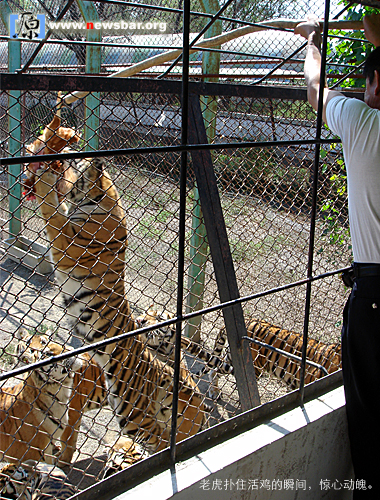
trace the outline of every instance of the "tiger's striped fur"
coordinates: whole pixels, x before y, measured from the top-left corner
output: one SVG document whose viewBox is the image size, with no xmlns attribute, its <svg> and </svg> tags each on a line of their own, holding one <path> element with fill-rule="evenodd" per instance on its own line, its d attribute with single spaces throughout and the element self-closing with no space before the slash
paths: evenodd
<svg viewBox="0 0 380 500">
<path fill-rule="evenodd" d="M 64 466 L 70 464 L 76 448 L 77 439 L 83 413 L 94 409 L 98 409 L 108 403 L 104 374 L 99 365 L 93 361 L 89 354 L 84 353 L 80 355 L 82 362 L 82 368 L 74 373 L 73 386 L 73 392 L 69 402 L 68 417 L 68 424 L 64 429 L 61 438 L 62 448 L 57 456 L 59 457 L 58 466 Z M 17 355 L 20 357 L 29 350 L 33 350 L 42 351 L 46 349 L 52 350 L 53 346 L 56 355 L 66 351 L 63 345 L 51 341 L 48 335 L 31 334 L 25 329 L 18 329 L 20 339 L 17 346 Z"/>
<path fill-rule="evenodd" d="M 69 145 L 80 142 L 80 137 L 73 128 L 61 127 L 61 109 L 63 102 L 61 92 L 58 92 L 56 112 L 51 122 L 45 128 L 40 136 L 32 143 L 26 146 L 26 153 L 34 156 L 34 162 L 24 165 L 24 171 L 23 186 L 25 189 L 24 196 L 31 200 L 35 198 L 34 191 L 36 178 L 35 177 L 36 172 L 43 164 L 38 160 L 38 156 L 42 154 L 67 153 L 71 153 L 75 152 Z M 70 167 L 72 160 L 65 160 L 53 162 L 52 166 L 63 179 L 57 186 L 57 193 L 60 200 L 63 198 L 68 182 L 73 180 L 71 176 L 72 170 Z M 67 206 L 63 203 L 61 208 L 64 212 Z"/>
<path fill-rule="evenodd" d="M 66 474 L 59 468 L 42 462 L 39 463 L 33 460 L 27 460 L 22 465 L 9 464 L 5 465 L 0 471 L 0 492 L 1 498 L 13 500 L 64 500 L 72 496 L 76 493 L 76 488 L 71 484 L 67 480 Z"/>
<path fill-rule="evenodd" d="M 116 188 L 104 168 L 104 159 L 78 161 L 75 174 L 77 180 L 64 191 L 66 200 L 71 204 L 67 214 L 59 212 L 59 202 L 56 190 L 57 174 L 47 169 L 37 171 L 35 189 L 51 245 L 51 252 L 56 268 L 56 276 L 61 288 L 65 306 L 76 334 L 89 343 L 137 329 L 124 293 L 125 252 L 127 243 L 127 235 L 125 215 Z M 138 338 L 131 337 L 121 342 L 109 344 L 102 352 L 95 352 L 94 357 L 104 371 L 110 404 L 124 433 L 134 434 L 143 432 L 145 441 L 155 450 L 163 449 L 169 443 L 173 386 L 173 370 L 156 359 L 154 353 Z M 196 383 L 190 378 L 181 381 L 179 397 L 177 442 L 199 431 L 206 420 L 202 399 L 196 392 Z"/>
<path fill-rule="evenodd" d="M 35 481 L 23 467 L 12 464 L 7 464 L 0 470 L 0 497 L 5 499 L 18 500 L 31 500 L 32 496 L 31 492 L 35 487 Z"/>
<path fill-rule="evenodd" d="M 126 436 L 121 436 L 109 450 L 107 454 L 107 458 L 103 478 L 105 478 L 129 467 L 139 461 L 151 455 L 144 449 L 143 445 L 136 441 Z"/>
<path fill-rule="evenodd" d="M 284 355 L 250 342 L 252 356 L 257 378 L 264 372 L 269 372 L 277 378 L 282 380 L 293 389 L 298 388 L 300 383 L 300 363 Z M 303 338 L 301 334 L 278 327 L 262 320 L 254 320 L 247 329 L 248 336 L 299 357 L 302 357 Z M 341 344 L 327 344 L 308 337 L 307 346 L 307 359 L 324 367 L 331 374 L 341 368 Z M 215 347 L 213 351 L 214 359 L 195 375 L 200 376 L 214 369 L 216 375 L 229 374 L 234 374 L 230 356 L 227 352 L 226 363 L 219 359 L 226 341 L 226 332 L 222 328 L 215 342 Z M 325 375 L 320 368 L 306 364 L 305 385 Z M 218 383 L 214 381 L 214 387 Z"/>
<path fill-rule="evenodd" d="M 165 327 L 161 327 L 157 329 L 147 333 L 140 334 L 140 338 L 151 348 L 157 351 L 159 358 L 164 362 L 174 362 L 174 357 L 175 337 L 176 333 L 174 324 Z M 185 351 L 208 364 L 212 369 L 215 361 L 215 356 L 216 352 L 210 353 L 199 344 L 186 337 L 181 336 L 181 348 L 182 360 Z M 167 311 L 160 313 L 156 310 L 149 308 L 146 314 L 137 317 L 136 322 L 141 327 L 153 325 L 159 322 L 163 322 L 174 318 L 173 314 Z"/>
<path fill-rule="evenodd" d="M 67 409 L 72 393 L 74 381 L 74 373 L 82 368 L 83 364 L 81 357 L 73 357 L 61 362 L 38 368 L 23 376 L 23 381 L 13 387 L 2 388 L 0 394 L 0 447 L 2 458 L 11 462 L 18 463 L 22 460 L 31 459 L 38 460 L 43 459 L 52 464 L 56 458 L 53 452 L 53 442 L 61 440 L 63 432 L 68 424 L 68 414 Z M 29 350 L 21 353 L 21 361 L 30 364 L 59 353 L 53 345 L 49 345 L 45 351 L 35 350 Z"/>
</svg>

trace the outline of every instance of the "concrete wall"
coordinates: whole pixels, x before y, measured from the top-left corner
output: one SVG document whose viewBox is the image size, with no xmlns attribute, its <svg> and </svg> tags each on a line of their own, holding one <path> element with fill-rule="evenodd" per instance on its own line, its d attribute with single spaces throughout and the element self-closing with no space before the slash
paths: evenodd
<svg viewBox="0 0 380 500">
<path fill-rule="evenodd" d="M 118 500 L 126 500 L 137 498 L 152 498 L 156 500 L 166 500 L 172 498 L 176 500 L 245 500 L 249 499 L 272 500 L 292 500 L 296 499 L 313 500 L 344 500 L 352 498 L 352 467 L 348 443 L 343 388 L 338 388 L 300 407 L 264 423 L 176 465 L 175 470 L 167 470 L 153 477 L 148 481 L 118 496 Z"/>
</svg>

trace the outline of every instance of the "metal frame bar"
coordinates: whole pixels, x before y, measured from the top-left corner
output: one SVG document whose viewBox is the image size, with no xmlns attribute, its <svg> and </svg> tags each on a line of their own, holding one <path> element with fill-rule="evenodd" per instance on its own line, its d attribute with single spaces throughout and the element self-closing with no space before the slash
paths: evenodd
<svg viewBox="0 0 380 500">
<path fill-rule="evenodd" d="M 239 291 L 237 283 L 225 224 L 215 175 L 210 151 L 192 151 L 193 164 L 204 220 L 221 302 L 227 302 L 239 297 Z M 234 306 L 223 310 L 224 319 L 230 347 L 232 362 L 235 372 L 240 401 L 243 411 L 247 410 L 260 404 L 260 399 L 257 387 L 255 373 L 251 360 L 250 349 L 241 342 L 241 338 L 246 332 L 243 310 L 240 304 L 235 304 Z M 191 119 L 193 123 L 190 129 L 189 140 L 194 144 L 207 142 L 207 137 L 199 101 L 196 96 L 191 96 Z"/>
<path fill-rule="evenodd" d="M 316 144 L 316 140 L 296 140 L 283 142 L 273 141 L 269 141 L 252 143 L 250 142 L 221 143 L 209 145 L 210 144 L 196 144 L 172 146 L 152 147 L 118 149 L 114 150 L 99 150 L 91 152 L 91 158 L 152 153 L 177 152 L 187 151 L 229 149 L 259 148 L 268 147 L 290 146 L 311 145 Z M 0 165 L 14 165 L 18 163 L 30 163 L 31 157 L 19 156 L 0 159 Z M 63 153 L 58 157 L 61 159 L 87 158 L 89 152 Z M 57 155 L 38 155 L 39 160 L 45 162 L 50 162 L 58 159 Z M 335 139 L 319 139 L 318 144 L 336 144 L 341 142 Z"/>
<path fill-rule="evenodd" d="M 203 217 L 198 188 L 196 182 L 193 191 L 193 205 L 192 232 L 190 244 L 190 252 L 191 262 L 188 277 L 188 288 L 189 292 L 187 297 L 186 310 L 189 311 L 203 308 L 203 303 L 205 280 L 205 271 L 207 259 L 208 249 L 207 233 Z M 204 32 L 207 39 L 222 34 L 222 26 L 221 22 L 217 20 L 220 15 L 232 0 L 228 0 L 221 9 L 218 0 L 203 0 L 202 5 L 206 12 L 216 13 L 212 19 L 191 43 L 192 46 L 200 37 Z M 213 96 L 201 96 L 201 105 L 203 117 L 206 129 L 207 141 L 211 143 L 215 137 L 216 125 L 217 99 Z M 204 52 L 202 55 L 202 75 L 212 74 L 219 73 L 220 63 L 220 54 L 216 52 Z M 201 316 L 199 316 L 192 322 L 187 323 L 186 328 L 186 336 L 193 338 L 195 342 L 200 342 L 200 332 Z M 206 81 L 217 81 L 218 79 L 206 78 Z M 173 65 L 178 61 L 176 60 Z"/>
<path fill-rule="evenodd" d="M 319 141 L 321 137 L 323 123 L 322 119 L 323 107 L 323 99 L 324 85 L 320 84 L 316 129 L 316 137 L 312 191 L 312 202 L 310 218 L 309 249 L 308 254 L 307 275 L 309 279 L 313 273 L 314 247 L 316 223 L 319 170 L 320 156 L 320 145 Z M 309 281 L 306 286 L 303 339 L 302 358 L 300 376 L 300 385 L 299 392 L 301 404 L 303 404 L 305 375 L 306 367 L 307 344 L 309 327 L 311 300 L 311 281 Z M 321 58 L 320 81 L 325 83 L 327 52 L 328 27 L 330 8 L 330 0 L 325 0 L 325 12 L 322 51 Z"/>
<path fill-rule="evenodd" d="M 177 298 L 177 308 L 176 312 L 177 318 L 182 318 L 183 312 L 184 284 L 185 254 L 186 220 L 186 202 L 187 168 L 188 153 L 184 150 L 181 154 L 180 181 L 180 202 L 179 225 L 178 273 Z M 184 0 L 183 11 L 183 70 L 181 94 L 181 107 L 182 111 L 181 122 L 181 141 L 183 145 L 188 143 L 189 126 L 188 122 L 189 110 L 189 62 L 190 52 L 189 48 L 190 26 L 190 0 Z M 172 424 L 171 429 L 170 452 L 171 463 L 174 465 L 176 460 L 176 434 L 178 415 L 178 402 L 180 374 L 182 321 L 176 323 L 175 344 L 174 378 L 173 391 Z"/>
<path fill-rule="evenodd" d="M 0 73 L 0 82 L 2 91 L 14 90 L 53 91 L 61 90 L 71 92 L 77 91 L 102 92 L 110 92 L 110 78 L 106 76 L 64 75 L 39 74 L 37 79 L 35 75 L 25 74 L 18 74 Z M 257 86 L 253 89 L 251 85 L 204 82 L 197 82 L 189 81 L 189 93 L 200 95 L 229 96 L 256 98 L 288 99 L 293 100 L 308 101 L 305 87 L 293 87 L 289 88 L 272 86 Z M 112 82 L 112 92 L 134 92 L 160 94 L 181 94 L 181 81 L 166 81 L 132 78 L 114 78 Z M 357 92 L 345 90 L 343 95 L 363 99 L 364 91 Z M 282 140 L 277 142 L 282 145 Z"/>
<path fill-rule="evenodd" d="M 11 155 L 19 153 L 22 148 L 22 119 L 21 104 L 20 100 L 21 94 L 20 90 L 12 90 L 8 96 L 8 104 L 9 112 L 8 119 L 9 141 L 9 151 Z M 21 209 L 20 205 L 21 195 L 21 185 L 18 180 L 21 173 L 21 164 L 13 164 L 8 171 L 9 199 L 9 210 L 12 215 L 9 224 L 9 231 L 10 235 L 15 236 L 21 232 Z M 15 74 L 21 65 L 21 41 L 9 38 L 8 45 L 8 71 Z M 5 0 L 0 3 L 0 16 L 9 33 L 10 29 L 9 24 L 9 18 L 11 11 L 7 1 Z"/>
</svg>

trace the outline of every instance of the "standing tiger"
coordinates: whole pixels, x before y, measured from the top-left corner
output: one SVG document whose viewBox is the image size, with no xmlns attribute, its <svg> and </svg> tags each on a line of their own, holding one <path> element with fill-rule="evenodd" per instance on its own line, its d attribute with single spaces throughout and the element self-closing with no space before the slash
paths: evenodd
<svg viewBox="0 0 380 500">
<path fill-rule="evenodd" d="M 89 354 L 84 353 L 79 356 L 82 361 L 82 366 L 78 371 L 74 372 L 73 385 L 73 392 L 69 402 L 68 415 L 68 421 L 62 432 L 60 449 L 57 455 L 59 459 L 58 466 L 64 466 L 70 464 L 76 448 L 77 439 L 83 413 L 95 409 L 99 408 L 107 403 L 107 393 L 104 375 L 99 365 L 93 361 Z M 52 352 L 56 355 L 63 353 L 66 349 L 62 345 L 51 341 L 48 335 L 30 334 L 25 328 L 19 328 L 18 333 L 19 341 L 17 347 L 17 354 L 18 358 L 26 362 L 30 362 L 34 359 L 35 353 Z"/>
<path fill-rule="evenodd" d="M 125 215 L 115 186 L 105 169 L 104 160 L 99 158 L 94 160 L 84 159 L 71 166 L 74 182 L 59 178 L 59 174 L 48 167 L 36 172 L 35 193 L 45 220 L 47 234 L 51 244 L 51 251 L 56 270 L 56 277 L 62 292 L 64 303 L 75 333 L 89 343 L 135 330 L 136 326 L 124 293 L 125 252 L 127 244 L 127 235 Z M 131 435 L 143 432 L 145 440 L 155 452 L 168 446 L 170 436 L 173 383 L 173 370 L 155 358 L 154 353 L 137 337 L 132 336 L 125 340 L 107 345 L 102 351 L 95 351 L 94 358 L 104 370 L 109 400 L 122 431 Z M 196 383 L 189 377 L 180 383 L 179 394 L 177 442 L 199 431 L 205 422 L 205 409 L 201 398 L 196 392 Z M 67 184 L 63 190 L 65 199 L 70 205 L 67 214 L 60 210 L 56 185 L 59 180 Z M 65 169 L 65 160 L 61 164 Z"/>
<path fill-rule="evenodd" d="M 300 381 L 300 362 L 289 358 L 285 355 L 251 342 L 250 346 L 257 378 L 265 371 L 284 381 L 290 388 L 295 389 L 299 387 Z M 262 320 L 254 320 L 247 329 L 247 333 L 250 338 L 258 340 L 264 343 L 302 358 L 303 338 L 301 334 L 278 327 Z M 306 359 L 320 365 L 329 373 L 333 373 L 341 368 L 341 344 L 327 344 L 308 337 Z M 216 379 L 212 383 L 217 388 L 217 380 L 219 375 L 234 373 L 229 352 L 225 362 L 219 359 L 226 341 L 226 331 L 222 328 L 216 339 L 212 359 L 195 375 L 199 377 L 211 370 L 215 371 Z M 305 384 L 310 383 L 326 374 L 320 368 L 306 363 Z"/>
<path fill-rule="evenodd" d="M 67 409 L 72 395 L 74 380 L 74 373 L 82 368 L 83 362 L 80 357 L 71 357 L 60 363 L 56 363 L 35 369 L 23 376 L 23 380 L 14 387 L 5 387 L 0 390 L 0 457 L 8 461 L 17 463 L 21 460 L 31 459 L 36 460 L 44 459 L 47 463 L 52 463 L 56 460 L 53 443 L 61 441 L 63 433 L 69 422 Z M 48 345 L 44 351 L 30 349 L 20 354 L 21 361 L 30 364 L 58 354 L 54 345 Z"/>
</svg>

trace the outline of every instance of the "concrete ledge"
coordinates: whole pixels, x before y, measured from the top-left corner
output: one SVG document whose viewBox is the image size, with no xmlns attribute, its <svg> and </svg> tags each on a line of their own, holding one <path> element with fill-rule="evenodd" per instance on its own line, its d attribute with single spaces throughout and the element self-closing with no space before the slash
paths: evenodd
<svg viewBox="0 0 380 500">
<path fill-rule="evenodd" d="M 344 500 L 352 498 L 352 469 L 347 432 L 344 391 L 340 387 L 286 413 L 268 420 L 254 428 L 214 446 L 182 462 L 177 463 L 175 468 L 166 470 L 141 484 L 114 498 L 118 500 L 154 497 L 154 500 L 166 500 L 172 498 L 179 500 L 205 499 L 210 500 L 235 500 L 239 499 L 282 500 L 306 499 L 311 500 L 331 499 Z"/>
</svg>

